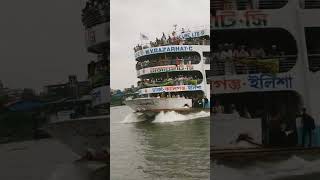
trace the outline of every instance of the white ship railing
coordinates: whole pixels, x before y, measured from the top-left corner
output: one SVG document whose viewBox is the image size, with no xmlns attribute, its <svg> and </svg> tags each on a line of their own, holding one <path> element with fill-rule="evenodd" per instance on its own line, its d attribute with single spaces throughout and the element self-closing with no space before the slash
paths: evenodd
<svg viewBox="0 0 320 180">
<path fill-rule="evenodd" d="M 222 60 L 212 60 L 210 76 L 228 75 L 237 74 L 245 74 L 266 73 L 276 73 L 287 72 L 291 70 L 294 66 L 295 65 L 297 60 L 297 56 L 295 55 L 288 55 L 284 56 L 281 56 L 264 58 L 260 59 L 253 58 L 251 57 L 245 59 L 248 60 L 254 60 L 257 62 L 263 62 L 259 65 L 254 64 L 256 63 L 240 63 L 239 60 L 235 59 L 231 60 L 227 63 L 226 62 L 228 61 Z M 272 62 L 267 63 L 267 60 L 271 60 Z M 273 67 L 269 66 L 272 65 Z"/>
<path fill-rule="evenodd" d="M 138 70 L 148 68 L 161 66 L 176 65 L 177 65 L 176 63 L 177 59 L 163 59 L 160 61 L 153 62 L 151 61 L 138 62 L 136 65 L 136 70 Z M 189 62 L 193 65 L 194 64 L 199 64 L 201 60 L 200 56 L 199 58 L 189 58 L 179 59 L 179 60 L 184 62 L 181 64 L 179 65 L 186 66 Z"/>
<path fill-rule="evenodd" d="M 156 87 L 165 86 L 175 86 L 192 85 L 198 85 L 202 83 L 203 79 L 191 79 L 191 80 L 196 83 L 192 83 L 191 81 L 185 80 L 181 80 L 175 79 L 177 80 L 173 80 L 173 84 L 166 85 L 162 84 L 164 83 L 164 81 L 162 82 L 158 82 L 146 84 L 142 84 L 138 85 L 139 90 L 140 89 Z"/>
</svg>

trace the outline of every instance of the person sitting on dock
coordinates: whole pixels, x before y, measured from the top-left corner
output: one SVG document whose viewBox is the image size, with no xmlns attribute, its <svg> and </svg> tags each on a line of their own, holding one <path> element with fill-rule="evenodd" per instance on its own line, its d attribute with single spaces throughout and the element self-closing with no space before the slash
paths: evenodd
<svg viewBox="0 0 320 180">
<path fill-rule="evenodd" d="M 312 143 L 312 132 L 315 128 L 315 124 L 314 120 L 310 115 L 306 113 L 306 108 L 303 108 L 302 111 L 303 112 L 302 115 L 302 125 L 303 129 L 302 138 L 302 145 L 304 148 L 305 144 L 305 140 L 307 133 L 309 137 L 309 147 L 311 147 Z"/>
</svg>

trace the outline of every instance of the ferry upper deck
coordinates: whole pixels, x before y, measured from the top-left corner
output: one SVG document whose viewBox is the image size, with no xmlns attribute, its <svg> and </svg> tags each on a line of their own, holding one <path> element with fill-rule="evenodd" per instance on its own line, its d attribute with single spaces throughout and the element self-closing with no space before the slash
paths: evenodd
<svg viewBox="0 0 320 180">
<path fill-rule="evenodd" d="M 87 50 L 92 53 L 98 53 L 96 54 L 107 52 L 105 51 L 109 49 L 109 45 L 110 37 L 109 39 L 110 27 L 110 2 L 105 0 L 87 0 L 82 10 L 81 18 L 83 26 L 85 27 L 85 37 Z"/>
<path fill-rule="evenodd" d="M 210 42 L 210 34 L 209 27 L 198 27 L 191 30 L 189 29 L 185 30 L 183 27 L 181 30 L 174 30 L 168 33 L 163 32 L 161 37 L 157 37 L 154 41 L 150 41 L 147 43 L 141 43 L 134 47 L 135 56 L 137 61 L 142 61 L 143 56 L 165 53 L 170 53 L 187 52 L 198 51 L 197 46 L 208 46 L 209 48 Z M 143 40 L 145 35 L 141 34 Z"/>
<path fill-rule="evenodd" d="M 271 90 L 293 90 L 301 92 L 305 92 L 304 85 L 305 79 L 314 77 L 320 69 L 319 52 L 319 44 L 315 40 L 319 35 L 320 22 L 315 19 L 319 14 L 320 5 L 319 1 L 297 0 L 285 1 L 287 0 L 267 0 L 233 1 L 229 1 L 214 1 L 211 6 L 212 11 L 211 26 L 211 32 L 215 37 L 211 45 L 211 67 L 210 78 L 216 81 L 212 83 L 215 93 L 258 91 Z M 275 75 L 272 77 L 285 78 L 285 83 L 280 82 L 274 85 L 272 81 L 269 89 L 261 84 L 257 85 L 251 78 L 261 79 L 261 76 L 267 74 Z M 225 86 L 217 81 L 225 79 L 241 79 L 246 81 L 240 84 L 233 80 L 232 91 L 228 91 L 229 85 Z M 221 87 L 221 92 L 216 88 Z M 266 76 L 263 78 L 273 78 Z"/>
</svg>

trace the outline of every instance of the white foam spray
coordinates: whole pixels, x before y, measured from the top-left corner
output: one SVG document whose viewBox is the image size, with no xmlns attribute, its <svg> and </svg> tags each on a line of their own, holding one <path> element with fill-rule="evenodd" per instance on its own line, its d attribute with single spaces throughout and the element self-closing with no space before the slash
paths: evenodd
<svg viewBox="0 0 320 180">
<path fill-rule="evenodd" d="M 201 112 L 186 114 L 181 114 L 174 111 L 170 111 L 168 112 L 161 112 L 156 116 L 154 121 L 152 122 L 155 123 L 164 123 L 173 122 L 184 121 L 201 118 L 205 117 L 209 117 L 210 116 L 210 112 L 201 111 Z"/>
<path fill-rule="evenodd" d="M 133 113 L 128 114 L 121 123 L 135 123 L 144 121 L 147 119 L 143 116 L 144 115 L 140 113 L 136 113 L 132 112 Z"/>
</svg>

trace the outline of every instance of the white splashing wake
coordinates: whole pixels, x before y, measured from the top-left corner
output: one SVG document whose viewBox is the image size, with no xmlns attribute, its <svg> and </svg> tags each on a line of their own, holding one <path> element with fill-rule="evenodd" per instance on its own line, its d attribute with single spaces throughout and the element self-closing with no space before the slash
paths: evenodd
<svg viewBox="0 0 320 180">
<path fill-rule="evenodd" d="M 133 113 L 128 114 L 121 123 L 125 123 L 124 124 L 128 123 L 132 123 L 141 122 L 146 120 L 146 118 L 141 115 L 143 114 L 137 113 L 131 112 Z"/>
<path fill-rule="evenodd" d="M 173 122 L 184 121 L 201 118 L 205 117 L 209 117 L 210 116 L 210 112 L 201 111 L 201 112 L 186 114 L 180 114 L 174 111 L 169 111 L 171 112 L 161 112 L 156 116 L 154 121 L 152 122 L 155 123 L 164 123 Z"/>
</svg>

